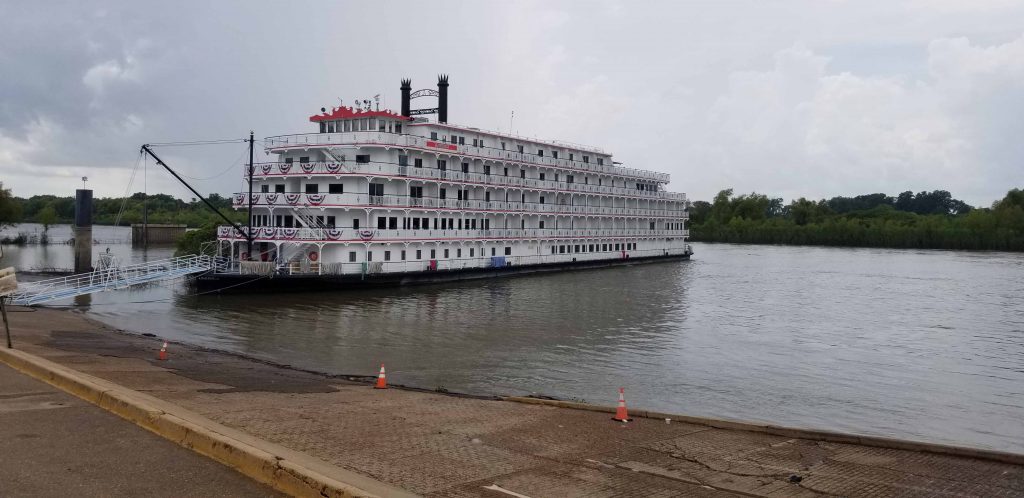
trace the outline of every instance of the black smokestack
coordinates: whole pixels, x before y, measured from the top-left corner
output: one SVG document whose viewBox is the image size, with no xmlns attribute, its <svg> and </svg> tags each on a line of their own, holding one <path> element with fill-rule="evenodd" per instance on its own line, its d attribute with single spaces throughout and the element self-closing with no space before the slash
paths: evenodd
<svg viewBox="0 0 1024 498">
<path fill-rule="evenodd" d="M 438 82 L 438 91 L 439 95 L 438 106 L 438 119 L 439 123 L 447 123 L 447 95 L 449 83 L 448 82 L 448 75 L 439 75 Z"/>
<path fill-rule="evenodd" d="M 401 115 L 406 117 L 410 116 L 411 87 L 411 79 L 402 79 L 400 88 L 401 92 Z"/>
</svg>

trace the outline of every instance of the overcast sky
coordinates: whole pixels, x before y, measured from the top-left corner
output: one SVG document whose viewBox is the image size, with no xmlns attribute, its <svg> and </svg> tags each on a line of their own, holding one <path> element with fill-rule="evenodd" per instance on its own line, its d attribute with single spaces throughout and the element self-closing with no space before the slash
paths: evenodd
<svg viewBox="0 0 1024 498">
<path fill-rule="evenodd" d="M 601 146 L 626 165 L 671 173 L 670 190 L 687 192 L 691 199 L 708 199 L 723 187 L 791 198 L 944 189 L 974 205 L 988 205 L 1012 187 L 1024 187 L 1024 2 L 1008 0 L 821 1 L 593 2 L 522 1 L 466 2 L 30 2 L 4 0 L 0 28 L 0 180 L 18 196 L 48 193 L 71 195 L 84 175 L 100 197 L 124 194 L 142 143 L 243 137 L 253 128 L 258 137 L 314 131 L 307 118 L 321 108 L 381 93 L 389 107 L 398 108 L 400 78 L 412 77 L 414 89 L 435 87 L 437 73 L 451 74 L 449 122 L 506 131 L 514 109 L 514 132 Z M 200 191 L 227 193 L 241 190 L 243 144 L 161 150 L 168 162 L 195 181 Z M 146 175 L 146 190 L 191 197 L 166 174 L 150 167 Z M 130 191 L 142 191 L 141 172 Z"/>
</svg>

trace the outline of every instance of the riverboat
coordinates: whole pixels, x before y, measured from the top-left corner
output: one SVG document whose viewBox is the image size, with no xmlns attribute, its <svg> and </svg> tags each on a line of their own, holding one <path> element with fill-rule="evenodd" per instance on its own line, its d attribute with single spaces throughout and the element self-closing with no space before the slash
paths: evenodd
<svg viewBox="0 0 1024 498">
<path fill-rule="evenodd" d="M 552 140 L 541 140 L 448 123 L 447 115 L 448 77 L 440 76 L 437 89 L 412 91 L 410 79 L 401 81 L 401 110 L 397 114 L 368 100 L 326 109 L 308 119 L 317 130 L 311 133 L 266 137 L 264 150 L 274 161 L 245 165 L 246 191 L 234 194 L 233 207 L 249 211 L 249 226 L 218 226 L 217 252 L 226 263 L 196 279 L 202 286 L 213 289 L 264 279 L 257 287 L 272 289 L 328 289 L 351 285 L 391 285 L 493 277 L 523 273 L 597 267 L 689 258 L 686 195 L 666 191 L 669 174 L 624 167 L 600 148 Z M 411 100 L 424 96 L 437 97 L 438 108 L 411 110 Z"/>
</svg>

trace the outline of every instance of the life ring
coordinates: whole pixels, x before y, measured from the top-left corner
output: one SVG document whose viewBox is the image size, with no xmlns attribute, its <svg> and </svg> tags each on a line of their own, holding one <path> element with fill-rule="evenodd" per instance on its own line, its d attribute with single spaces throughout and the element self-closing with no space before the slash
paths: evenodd
<svg viewBox="0 0 1024 498">
<path fill-rule="evenodd" d="M 311 262 L 316 262 L 318 258 L 318 253 L 315 251 L 309 253 L 308 258 Z"/>
</svg>

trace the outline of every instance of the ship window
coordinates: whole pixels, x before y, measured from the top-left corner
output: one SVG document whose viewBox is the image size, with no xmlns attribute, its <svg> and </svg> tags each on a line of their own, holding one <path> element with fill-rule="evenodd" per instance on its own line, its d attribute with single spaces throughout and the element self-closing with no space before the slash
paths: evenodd
<svg viewBox="0 0 1024 498">
<path fill-rule="evenodd" d="M 420 250 L 416 250 L 415 257 L 417 260 L 421 259 L 422 255 L 422 251 Z"/>
<path fill-rule="evenodd" d="M 422 217 L 422 222 L 421 224 L 423 229 L 429 229 L 429 219 L 425 217 L 423 219 Z"/>
<path fill-rule="evenodd" d="M 329 228 L 335 228 L 336 224 L 336 217 L 334 216 L 327 216 L 326 219 L 326 226 Z"/>
<path fill-rule="evenodd" d="M 261 185 L 261 192 L 266 193 L 270 192 L 269 191 L 269 185 L 263 184 L 265 185 Z"/>
<path fill-rule="evenodd" d="M 388 228 L 392 230 L 396 230 L 398 228 L 397 217 L 390 217 L 388 220 Z"/>
<path fill-rule="evenodd" d="M 486 175 L 490 175 L 491 173 L 491 166 L 489 165 L 484 165 L 484 174 Z"/>
<path fill-rule="evenodd" d="M 551 246 L 551 252 L 552 254 L 556 254 L 557 252 L 557 246 L 553 246 L 555 245 Z"/>
<path fill-rule="evenodd" d="M 595 246 L 594 244 L 590 244 L 589 247 L 589 252 L 594 252 L 595 248 Z"/>
<path fill-rule="evenodd" d="M 289 157 L 285 158 L 285 163 L 288 164 L 292 164 L 293 162 L 293 158 Z"/>
<path fill-rule="evenodd" d="M 390 261 L 391 259 L 391 251 L 385 250 L 384 253 L 384 261 Z"/>
<path fill-rule="evenodd" d="M 302 156 L 299 158 L 299 162 L 302 163 L 309 163 L 309 157 L 307 156 Z"/>
<path fill-rule="evenodd" d="M 508 169 L 506 166 L 504 169 L 504 176 L 508 177 Z"/>
<path fill-rule="evenodd" d="M 567 183 L 574 183 L 574 179 L 573 175 L 567 175 L 566 180 Z"/>
<path fill-rule="evenodd" d="M 367 251 L 367 260 L 368 262 L 373 260 L 373 252 L 371 251 Z"/>
<path fill-rule="evenodd" d="M 540 174 L 539 172 L 539 180 L 544 181 L 545 179 L 545 173 L 541 172 Z"/>
<path fill-rule="evenodd" d="M 496 254 L 496 248 L 492 247 L 491 250 L 491 256 L 495 256 Z"/>
<path fill-rule="evenodd" d="M 524 146 L 522 145 L 518 145 L 517 148 L 519 153 L 523 153 L 524 151 Z"/>
<path fill-rule="evenodd" d="M 463 162 L 462 165 L 462 172 L 464 173 L 468 173 L 469 171 L 469 163 L 465 162 Z"/>
<path fill-rule="evenodd" d="M 558 158 L 558 151 L 552 151 L 552 157 L 556 159 Z"/>
<path fill-rule="evenodd" d="M 444 249 L 444 258 L 447 259 L 449 258 L 449 249 Z"/>
<path fill-rule="evenodd" d="M 308 194 L 317 194 L 319 190 L 318 189 L 319 185 L 315 183 L 310 183 L 312 184 L 306 184 L 305 187 L 305 193 Z"/>
<path fill-rule="evenodd" d="M 371 126 L 370 120 L 369 118 L 365 118 L 361 120 L 360 121 L 360 130 L 363 131 L 367 131 L 372 129 Z"/>
<path fill-rule="evenodd" d="M 325 133 L 326 131 L 326 123 L 321 121 L 319 124 L 320 132 L 321 133 Z"/>
<path fill-rule="evenodd" d="M 554 180 L 556 182 L 560 181 L 559 180 L 559 174 L 557 173 L 555 173 Z"/>
<path fill-rule="evenodd" d="M 655 228 L 655 221 L 654 223 L 653 221 L 649 223 L 650 230 L 654 230 Z"/>
<path fill-rule="evenodd" d="M 410 191 L 409 196 L 413 198 L 423 198 L 423 186 L 410 186 Z"/>
<path fill-rule="evenodd" d="M 379 132 L 385 132 L 386 130 L 386 124 L 384 120 L 376 120 L 378 121 L 378 125 L 377 127 Z"/>
<path fill-rule="evenodd" d="M 436 259 L 436 251 L 435 249 L 431 249 L 430 252 L 430 258 L 432 259 Z"/>
<path fill-rule="evenodd" d="M 330 133 L 334 133 L 335 131 L 335 123 L 336 122 L 332 121 L 327 123 L 327 132 Z M 321 122 L 321 127 L 323 124 L 323 122 Z"/>
<path fill-rule="evenodd" d="M 459 139 L 459 145 L 465 145 L 465 138 L 464 136 L 460 136 Z"/>
<path fill-rule="evenodd" d="M 394 126 L 394 133 L 399 134 L 403 133 L 402 132 L 402 124 L 398 123 L 397 122 Z"/>
<path fill-rule="evenodd" d="M 580 245 L 574 245 L 573 253 L 579 253 L 580 251 Z"/>
<path fill-rule="evenodd" d="M 597 158 L 597 164 L 599 165 L 603 165 L 603 158 L 599 158 L 601 157 Z"/>
<path fill-rule="evenodd" d="M 340 194 L 344 193 L 344 188 L 343 184 L 339 183 L 331 183 L 333 184 L 329 184 L 329 193 L 334 194 Z"/>
<path fill-rule="evenodd" d="M 608 245 L 606 244 L 602 244 L 602 251 L 607 251 L 608 249 Z"/>
<path fill-rule="evenodd" d="M 506 142 L 501 142 L 501 146 L 502 150 L 506 150 Z"/>
<path fill-rule="evenodd" d="M 349 262 L 356 262 L 357 254 L 355 251 L 350 251 L 349 254 Z"/>
<path fill-rule="evenodd" d="M 589 156 L 583 156 L 583 162 L 585 163 L 589 163 Z"/>
<path fill-rule="evenodd" d="M 526 173 L 525 170 L 520 170 L 520 176 L 521 178 L 525 178 L 526 177 Z"/>
<path fill-rule="evenodd" d="M 422 168 L 423 166 L 422 158 L 415 158 L 414 161 L 414 167 L 418 168 Z"/>
<path fill-rule="evenodd" d="M 470 252 L 469 255 L 470 257 L 474 257 L 475 253 L 475 249 L 474 248 L 470 248 Z"/>
<path fill-rule="evenodd" d="M 559 252 L 560 254 L 564 254 L 565 252 L 565 247 L 564 245 L 560 245 L 559 248 Z"/>
<path fill-rule="evenodd" d="M 430 132 L 430 136 L 431 140 L 437 140 L 438 136 L 437 137 L 437 132 Z"/>
<path fill-rule="evenodd" d="M 438 169 L 443 171 L 446 170 L 446 160 L 437 160 L 437 163 Z"/>
<path fill-rule="evenodd" d="M 370 155 L 366 154 L 367 155 L 357 155 L 356 158 L 356 162 L 359 163 L 369 163 L 370 161 Z"/>
<path fill-rule="evenodd" d="M 539 220 L 539 224 L 538 228 L 543 229 L 545 228 L 545 223 L 542 219 L 540 222 Z"/>
<path fill-rule="evenodd" d="M 293 227 L 294 225 L 294 217 L 291 215 L 285 215 L 284 218 L 284 226 L 287 227 Z"/>
<path fill-rule="evenodd" d="M 456 252 L 456 256 L 457 258 L 461 258 L 462 256 L 462 249 L 460 248 L 458 248 Z"/>
<path fill-rule="evenodd" d="M 441 188 L 440 190 L 439 188 L 439 198 L 442 199 L 446 199 L 446 194 L 447 190 L 445 188 Z"/>
<path fill-rule="evenodd" d="M 345 120 L 343 121 L 344 125 L 344 130 L 345 132 L 349 132 L 352 131 L 351 128 L 351 121 L 349 120 Z"/>
<path fill-rule="evenodd" d="M 421 221 L 420 218 L 413 218 L 412 223 L 412 229 L 415 230 L 419 230 Z"/>
<path fill-rule="evenodd" d="M 380 229 L 386 229 L 387 227 L 387 218 L 385 217 L 378 217 L 377 222 L 377 228 Z"/>
<path fill-rule="evenodd" d="M 539 148 L 537 154 L 539 157 L 543 157 L 544 155 L 544 150 L 540 149 Z"/>
<path fill-rule="evenodd" d="M 511 247 L 505 247 L 504 250 L 504 254 L 507 256 L 511 255 Z"/>
<path fill-rule="evenodd" d="M 403 261 L 407 260 L 406 259 L 406 252 L 405 250 L 401 250 L 400 255 L 400 259 Z"/>
<path fill-rule="evenodd" d="M 404 155 L 399 155 L 398 158 L 398 165 L 401 166 L 407 166 L 408 164 L 408 156 Z"/>
<path fill-rule="evenodd" d="M 540 196 L 539 199 L 539 203 L 541 204 L 545 204 L 545 198 L 544 196 Z"/>
<path fill-rule="evenodd" d="M 472 145 L 475 147 L 478 146 L 478 139 L 473 139 Z"/>
<path fill-rule="evenodd" d="M 489 191 L 485 192 L 485 201 L 488 202 L 490 201 L 491 197 L 491 193 L 492 192 Z"/>
<path fill-rule="evenodd" d="M 358 218 L 354 218 L 356 219 L 353 219 L 353 228 L 354 230 L 358 230 L 360 226 L 360 221 Z"/>
</svg>

